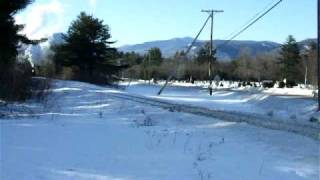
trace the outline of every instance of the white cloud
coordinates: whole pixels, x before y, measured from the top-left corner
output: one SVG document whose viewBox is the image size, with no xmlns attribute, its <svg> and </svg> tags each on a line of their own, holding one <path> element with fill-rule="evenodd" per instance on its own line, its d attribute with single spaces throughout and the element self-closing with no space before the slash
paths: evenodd
<svg viewBox="0 0 320 180">
<path fill-rule="evenodd" d="M 47 37 L 56 32 L 62 31 L 64 9 L 62 3 L 58 0 L 52 0 L 51 2 L 44 4 L 35 4 L 31 6 L 28 12 L 22 14 L 18 14 L 15 18 L 17 23 L 21 24 L 25 24 L 25 27 L 22 33 L 26 34 L 29 38 L 36 39 Z"/>
</svg>

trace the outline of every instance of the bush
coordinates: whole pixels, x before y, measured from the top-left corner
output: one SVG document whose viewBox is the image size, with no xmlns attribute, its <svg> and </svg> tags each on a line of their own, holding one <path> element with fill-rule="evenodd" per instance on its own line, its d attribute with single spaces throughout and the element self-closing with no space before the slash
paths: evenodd
<svg viewBox="0 0 320 180">
<path fill-rule="evenodd" d="M 55 69 L 55 65 L 51 62 L 43 62 L 42 64 L 38 65 L 35 66 L 35 72 L 34 72 L 36 76 L 40 76 L 44 77 L 53 78 L 55 75 L 56 70 Z"/>
<path fill-rule="evenodd" d="M 294 88 L 292 87 L 297 86 L 297 83 L 295 81 L 291 80 L 292 81 L 287 81 L 286 86 L 288 88 Z"/>
<path fill-rule="evenodd" d="M 61 79 L 66 80 L 78 79 L 74 76 L 76 76 L 75 73 L 76 75 L 75 71 L 76 71 L 75 69 L 77 68 L 67 67 L 63 67 L 60 73 L 58 73 L 58 77 Z"/>
<path fill-rule="evenodd" d="M 32 71 L 32 67 L 30 63 L 26 60 L 22 60 L 14 64 L 14 65 L 9 68 L 3 69 L 1 67 L 0 78 L 0 84 L 1 82 L 0 91 L 0 99 L 7 101 L 21 101 L 25 100 L 31 96 L 31 85 Z"/>
<path fill-rule="evenodd" d="M 285 87 L 285 83 L 282 81 L 280 82 L 279 83 L 278 87 L 280 88 L 284 88 Z"/>
<path fill-rule="evenodd" d="M 262 81 L 262 84 L 263 88 L 273 88 L 274 86 L 274 82 L 273 81 L 265 80 L 266 81 Z"/>
<path fill-rule="evenodd" d="M 43 102 L 47 99 L 46 98 L 50 92 L 49 90 L 51 86 L 51 80 L 50 78 L 36 77 L 37 78 L 32 78 L 32 89 L 31 87 L 32 93 L 32 98 L 37 101 L 42 102 Z"/>
<path fill-rule="evenodd" d="M 40 101 L 44 99 L 47 95 L 49 91 L 46 91 L 50 88 L 51 80 L 47 78 L 32 78 L 33 69 L 29 61 L 25 59 L 20 60 L 10 68 L 5 69 L 1 67 L 0 78 L 0 84 L 1 82 L 0 91 L 0 99 L 7 101 L 23 101 L 28 99 L 33 98 Z M 46 75 L 49 76 L 51 72 L 46 71 Z M 45 72 L 42 72 L 39 74 L 44 75 Z M 37 71 L 37 67 L 35 70 Z"/>
</svg>

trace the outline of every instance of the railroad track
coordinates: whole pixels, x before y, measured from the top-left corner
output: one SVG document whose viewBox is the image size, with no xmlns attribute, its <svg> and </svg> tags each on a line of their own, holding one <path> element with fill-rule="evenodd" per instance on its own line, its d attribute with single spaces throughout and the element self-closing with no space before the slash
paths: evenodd
<svg viewBox="0 0 320 180">
<path fill-rule="evenodd" d="M 261 127 L 277 130 L 282 130 L 295 133 L 313 138 L 314 139 L 320 140 L 320 125 L 315 123 L 304 124 L 297 122 L 291 122 L 271 117 L 258 114 L 247 113 L 231 111 L 224 111 L 211 109 L 203 107 L 181 104 L 161 100 L 149 97 L 140 96 L 136 95 L 132 95 L 124 93 L 110 93 L 111 96 L 117 98 L 136 102 L 166 109 L 173 111 L 183 112 L 203 116 L 219 119 L 226 121 L 235 122 L 245 122 L 249 124 Z"/>
</svg>

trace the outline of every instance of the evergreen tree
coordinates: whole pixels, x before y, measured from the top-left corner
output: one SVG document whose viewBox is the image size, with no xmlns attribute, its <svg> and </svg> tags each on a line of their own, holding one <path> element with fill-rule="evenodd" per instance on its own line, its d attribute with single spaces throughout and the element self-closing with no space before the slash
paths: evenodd
<svg viewBox="0 0 320 180">
<path fill-rule="evenodd" d="M 31 0 L 3 0 L 5 1 L 0 1 L 0 8 L 1 6 L 0 15 L 0 27 L 1 31 L 0 46 L 1 51 L 0 56 L 0 67 L 4 69 L 8 68 L 8 66 L 12 66 L 14 63 L 16 59 L 16 57 L 18 53 L 17 48 L 19 47 L 19 43 L 22 42 L 29 42 L 25 35 L 17 34 L 23 29 L 23 25 L 21 25 L 15 24 L 14 15 L 15 15 L 29 4 L 31 3 Z"/>
<path fill-rule="evenodd" d="M 163 61 L 163 59 L 162 54 L 160 49 L 156 47 L 149 49 L 148 52 L 148 56 L 146 57 L 147 59 L 145 60 L 149 61 L 149 65 L 154 65 L 159 66 Z"/>
<path fill-rule="evenodd" d="M 199 65 L 201 65 L 205 63 L 209 63 L 208 62 L 210 58 L 210 44 L 208 43 L 206 43 L 204 47 L 201 47 L 197 54 L 197 56 L 195 60 Z M 215 50 L 211 53 L 213 53 L 213 57 L 215 57 L 216 52 Z M 215 59 L 212 60 L 215 61 Z"/>
<path fill-rule="evenodd" d="M 292 35 L 289 35 L 289 36 L 285 44 L 282 45 L 280 55 L 279 62 L 281 66 L 281 68 L 282 78 L 286 78 L 289 85 L 290 86 L 296 82 L 300 81 L 303 76 L 302 77 L 300 68 L 301 62 L 300 52 L 298 44 Z"/>
<path fill-rule="evenodd" d="M 1 30 L 0 47 L 0 98 L 8 100 L 23 100 L 28 96 L 31 79 L 31 65 L 24 58 L 23 61 L 24 63 L 21 62 L 17 63 L 18 48 L 20 47 L 22 43 L 27 44 L 34 44 L 38 42 L 30 40 L 24 35 L 18 33 L 25 27 L 23 25 L 15 23 L 14 16 L 32 2 L 32 0 L 0 0 L 0 30 Z"/>
<path fill-rule="evenodd" d="M 128 64 L 129 66 L 138 65 L 136 64 L 141 64 L 143 60 L 143 58 L 140 54 L 136 53 L 133 50 L 132 52 L 128 52 L 121 55 L 123 56 L 121 56 L 125 64 Z"/>
<path fill-rule="evenodd" d="M 103 20 L 99 20 L 99 19 L 85 13 L 81 12 L 77 19 L 71 23 L 67 33 L 64 37 L 65 43 L 61 45 L 54 47 L 55 56 L 54 58 L 57 65 L 75 67 L 75 69 L 78 69 L 77 76 L 80 80 L 88 81 L 92 82 L 95 81 L 99 81 L 103 79 L 111 76 L 116 70 L 115 66 L 112 65 L 112 60 L 116 59 L 118 53 L 116 53 L 116 49 L 109 47 L 113 42 L 108 41 L 111 37 L 108 25 L 103 24 Z"/>
<path fill-rule="evenodd" d="M 186 56 L 185 52 L 183 50 L 181 51 L 176 51 L 176 52 L 173 57 L 175 60 L 178 60 L 182 58 L 187 58 L 184 56 Z"/>
</svg>

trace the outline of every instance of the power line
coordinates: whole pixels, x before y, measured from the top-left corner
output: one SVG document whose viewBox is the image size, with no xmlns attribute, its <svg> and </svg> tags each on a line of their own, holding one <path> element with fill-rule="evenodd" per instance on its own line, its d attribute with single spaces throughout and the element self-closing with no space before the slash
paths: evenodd
<svg viewBox="0 0 320 180">
<path fill-rule="evenodd" d="M 211 17 L 211 13 L 206 20 L 202 27 L 192 42 L 186 51 L 185 54 L 188 54 L 192 48 L 194 44 L 197 40 L 203 30 Z"/>
<path fill-rule="evenodd" d="M 205 27 L 209 20 L 210 18 L 211 20 L 211 54 L 212 52 L 212 31 L 213 21 L 213 17 L 215 13 L 220 13 L 224 11 L 220 10 L 202 10 L 202 12 L 206 12 L 210 13 L 208 17 L 198 33 L 188 48 L 184 55 L 186 57 L 188 53 L 189 53 L 192 48 L 194 44 L 197 40 L 201 33 Z M 176 73 L 178 69 L 179 68 L 175 68 L 175 70 L 170 74 L 165 83 L 161 88 L 158 93 L 158 95 L 161 95 L 162 92 L 166 87 L 168 83 Z"/>
<path fill-rule="evenodd" d="M 243 28 L 237 33 L 231 37 L 231 38 L 221 45 L 216 47 L 215 50 L 218 48 L 222 47 L 224 46 L 237 37 L 262 18 L 266 15 L 272 10 L 280 4 L 283 0 L 279 0 L 279 1 L 269 8 L 266 11 L 256 18 L 250 23 Z M 215 10 L 210 10 L 211 13 L 207 19 L 199 32 L 196 37 L 191 44 L 187 50 L 185 56 L 188 54 L 191 49 L 193 45 L 196 41 L 199 36 L 206 25 L 209 19 L 212 18 L 213 21 L 213 11 Z M 168 83 L 176 72 L 177 70 L 171 73 L 171 74 L 167 79 L 165 83 L 158 93 L 159 96 L 167 85 Z M 210 12 L 208 11 L 202 11 L 205 12 Z M 212 49 L 211 52 L 212 54 Z M 221 12 L 220 10 L 219 12 Z M 213 25 L 213 22 L 212 23 Z"/>
<path fill-rule="evenodd" d="M 272 10 L 280 4 L 283 0 L 280 0 L 276 3 L 263 13 L 250 23 L 242 29 L 237 33 L 234 35 L 224 43 L 221 45 L 216 47 L 215 49 L 220 48 L 224 46 L 237 37 L 245 31 L 250 27 L 253 25 L 262 18 L 266 15 Z"/>
<path fill-rule="evenodd" d="M 202 27 L 192 42 L 188 48 L 185 54 L 183 55 L 185 56 L 189 53 L 194 44 L 197 40 L 203 30 L 211 17 L 211 13 L 206 20 Z M 161 95 L 162 92 L 166 87 L 168 83 L 176 73 L 178 69 L 179 68 L 175 68 L 175 70 L 170 74 L 165 83 L 161 88 L 158 93 L 158 95 Z"/>
<path fill-rule="evenodd" d="M 275 4 L 276 1 L 279 1 L 277 0 L 275 0 L 271 2 L 266 5 L 263 9 L 258 12 L 247 21 L 240 27 L 237 29 L 243 29 L 245 27 L 255 19 L 261 14 L 267 10 L 267 9 L 271 7 L 271 5 Z M 233 32 L 229 34 L 224 38 L 222 39 L 228 39 L 234 35 L 238 32 L 238 30 L 234 30 Z"/>
</svg>

